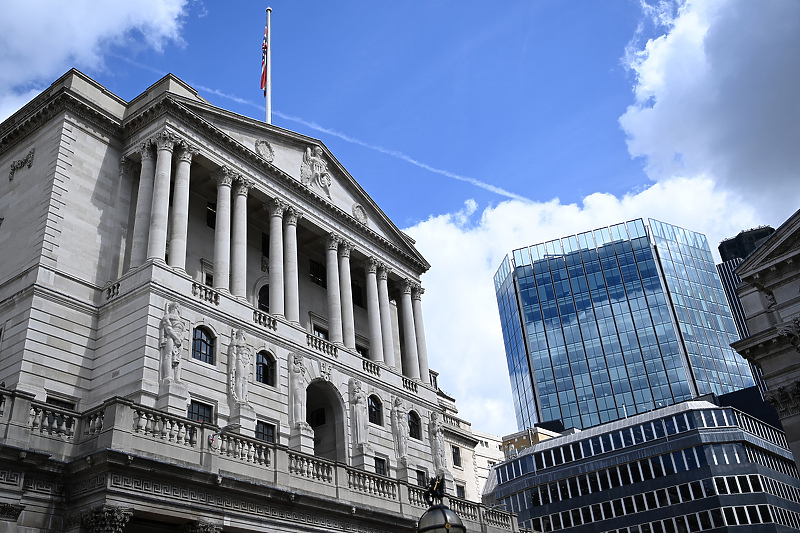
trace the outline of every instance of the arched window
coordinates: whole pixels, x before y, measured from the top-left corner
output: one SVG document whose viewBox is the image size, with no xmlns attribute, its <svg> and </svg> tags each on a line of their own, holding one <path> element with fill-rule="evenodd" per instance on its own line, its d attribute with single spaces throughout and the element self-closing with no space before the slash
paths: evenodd
<svg viewBox="0 0 800 533">
<path fill-rule="evenodd" d="M 257 354 L 256 367 L 256 380 L 259 382 L 273 387 L 276 386 L 276 361 L 267 351 L 262 351 Z"/>
<path fill-rule="evenodd" d="M 419 440 L 421 439 L 421 427 L 419 415 L 413 411 L 409 411 L 408 416 L 408 421 L 409 437 Z"/>
<path fill-rule="evenodd" d="M 382 413 L 382 404 L 380 400 L 377 396 L 373 395 L 368 397 L 368 410 L 369 422 L 378 425 L 383 426 Z"/>
<path fill-rule="evenodd" d="M 258 309 L 265 312 L 269 312 L 269 285 L 267 284 L 260 288 L 258 295 Z"/>
<path fill-rule="evenodd" d="M 214 364 L 214 347 L 215 339 L 209 330 L 201 326 L 194 329 L 192 349 L 192 356 L 193 358 L 209 364 Z"/>
</svg>

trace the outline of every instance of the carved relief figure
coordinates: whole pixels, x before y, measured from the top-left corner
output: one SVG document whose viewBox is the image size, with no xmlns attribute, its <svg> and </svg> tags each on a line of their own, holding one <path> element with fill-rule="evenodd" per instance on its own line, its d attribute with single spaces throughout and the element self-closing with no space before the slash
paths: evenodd
<svg viewBox="0 0 800 533">
<path fill-rule="evenodd" d="M 291 423 L 293 427 L 300 427 L 307 426 L 306 417 L 306 406 L 305 369 L 302 356 L 298 354 L 290 354 L 291 359 L 289 377 L 290 400 L 291 414 Z"/>
<path fill-rule="evenodd" d="M 446 470 L 446 453 L 444 439 L 444 429 L 442 423 L 438 420 L 438 413 L 432 412 L 430 416 L 429 431 L 429 435 L 434 463 L 434 470 L 438 473 Z"/>
<path fill-rule="evenodd" d="M 180 367 L 182 344 L 185 329 L 185 325 L 181 317 L 179 304 L 175 302 L 168 302 L 165 307 L 165 312 L 160 324 L 160 339 L 161 359 L 162 379 L 180 381 Z"/>
<path fill-rule="evenodd" d="M 408 414 L 403 405 L 403 400 L 397 396 L 394 401 L 391 417 L 392 428 L 394 439 L 396 457 L 403 462 L 407 459 L 409 430 L 408 429 Z"/>
<path fill-rule="evenodd" d="M 351 378 L 349 382 L 350 388 L 350 400 L 352 408 L 352 422 L 353 440 L 354 444 L 363 444 L 367 443 L 368 437 L 368 420 L 367 413 L 366 396 L 361 387 L 361 382 L 355 378 Z"/>
<path fill-rule="evenodd" d="M 248 391 L 251 371 L 252 357 L 251 351 L 247 344 L 244 331 L 240 329 L 237 331 L 232 331 L 232 341 L 229 348 L 229 365 L 230 389 L 233 399 L 238 403 L 246 403 L 248 400 Z"/>
<path fill-rule="evenodd" d="M 323 158 L 321 147 L 317 146 L 307 148 L 303 158 L 303 162 L 301 166 L 301 182 L 309 187 L 317 189 L 323 193 L 326 197 L 330 198 L 330 193 L 329 188 L 332 184 L 332 180 L 327 168 L 327 164 Z"/>
</svg>

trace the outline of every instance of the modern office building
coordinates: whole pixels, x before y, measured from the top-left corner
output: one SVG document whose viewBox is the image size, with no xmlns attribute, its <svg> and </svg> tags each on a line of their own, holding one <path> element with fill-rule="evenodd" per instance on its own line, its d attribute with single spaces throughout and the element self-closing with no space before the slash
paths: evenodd
<svg viewBox="0 0 800 533">
<path fill-rule="evenodd" d="M 654 220 L 639 219 L 515 250 L 500 266 L 494 278 L 517 420 L 520 430 L 551 420 L 562 420 L 565 427 L 585 428 L 710 393 L 721 394 L 753 385 L 753 379 L 747 363 L 729 347 L 738 337 L 705 235 Z"/>
<path fill-rule="evenodd" d="M 498 465 L 484 492 L 484 504 L 500 505 L 518 514 L 520 526 L 542 532 L 561 531 L 579 533 L 665 533 L 712 531 L 743 531 L 776 532 L 800 529 L 800 482 L 797 469 L 782 432 L 739 410 L 719 407 L 706 401 L 687 401 L 542 442 L 522 451 L 518 457 Z"/>
<path fill-rule="evenodd" d="M 0 531 L 90 533 L 342 532 L 408 532 L 427 508 L 419 481 L 437 474 L 445 477 L 450 501 L 470 531 L 515 531 L 517 522 L 508 513 L 456 498 L 447 464 L 439 398 L 428 368 L 420 279 L 430 265 L 320 141 L 213 106 L 181 80 L 169 74 L 128 102 L 78 71 L 71 70 L 0 126 L 0 240 Z"/>
</svg>

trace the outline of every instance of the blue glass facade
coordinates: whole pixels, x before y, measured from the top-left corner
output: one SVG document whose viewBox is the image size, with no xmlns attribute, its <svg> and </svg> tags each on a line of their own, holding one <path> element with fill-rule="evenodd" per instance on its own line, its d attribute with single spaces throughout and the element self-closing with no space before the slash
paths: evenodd
<svg viewBox="0 0 800 533">
<path fill-rule="evenodd" d="M 566 427 L 584 428 L 674 403 L 708 392 L 723 394 L 753 384 L 747 363 L 729 347 L 737 334 L 704 236 L 651 219 L 651 234 L 641 219 L 514 250 L 512 258 L 506 258 L 494 278 L 518 425 L 521 430 L 541 421 L 561 419 Z"/>
</svg>

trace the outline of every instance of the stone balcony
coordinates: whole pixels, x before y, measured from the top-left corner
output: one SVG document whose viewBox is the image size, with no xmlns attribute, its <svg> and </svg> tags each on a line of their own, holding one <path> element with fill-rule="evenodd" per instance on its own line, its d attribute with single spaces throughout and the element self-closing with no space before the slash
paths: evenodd
<svg viewBox="0 0 800 533">
<path fill-rule="evenodd" d="M 86 476 L 108 464 L 109 474 L 102 474 L 103 484 L 119 480 L 121 493 L 130 492 L 129 504 L 133 507 L 143 487 L 156 484 L 135 481 L 137 472 L 158 472 L 160 496 L 187 492 L 176 488 L 183 483 L 214 490 L 225 489 L 244 497 L 267 493 L 283 502 L 294 502 L 296 498 L 327 499 L 347 507 L 352 512 L 384 513 L 408 521 L 415 521 L 427 509 L 421 488 L 389 477 L 363 471 L 344 464 L 297 452 L 284 446 L 231 433 L 220 433 L 219 427 L 174 415 L 116 397 L 84 412 L 68 410 L 35 400 L 27 393 L 0 390 L 0 447 L 5 455 L 16 455 L 22 460 L 63 476 L 68 505 L 78 505 L 92 483 Z M 446 502 L 463 520 L 468 530 L 485 532 L 518 531 L 516 515 L 449 496 Z"/>
</svg>

